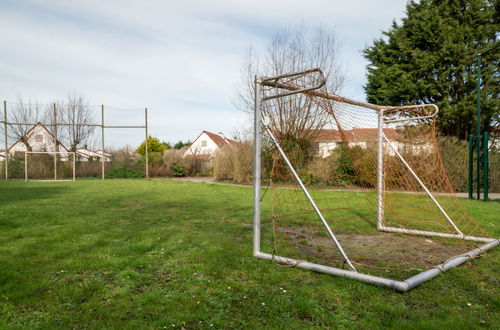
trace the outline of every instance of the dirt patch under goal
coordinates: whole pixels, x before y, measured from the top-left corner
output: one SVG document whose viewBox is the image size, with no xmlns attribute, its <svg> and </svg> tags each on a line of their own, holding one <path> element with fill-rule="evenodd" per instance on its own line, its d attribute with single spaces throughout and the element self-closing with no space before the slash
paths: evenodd
<svg viewBox="0 0 500 330">
<path fill-rule="evenodd" d="M 369 234 L 346 234 L 338 233 L 336 237 L 350 259 L 357 265 L 386 271 L 411 269 L 416 270 L 421 270 L 438 265 L 455 256 L 466 253 L 476 247 L 474 242 L 449 239 L 431 238 L 416 236 L 385 233 Z M 286 237 L 288 242 L 307 260 L 308 257 L 334 264 L 339 267 L 338 263 L 342 264 L 342 259 L 332 240 L 328 237 L 314 235 L 322 228 L 307 228 L 307 232 L 289 228 L 280 227 L 277 231 Z"/>
</svg>

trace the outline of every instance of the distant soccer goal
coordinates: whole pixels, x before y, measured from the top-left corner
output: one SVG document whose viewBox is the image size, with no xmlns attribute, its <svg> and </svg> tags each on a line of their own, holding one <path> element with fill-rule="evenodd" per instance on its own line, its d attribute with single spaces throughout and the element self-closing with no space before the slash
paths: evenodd
<svg viewBox="0 0 500 330">
<path fill-rule="evenodd" d="M 76 156 L 75 152 L 42 152 L 33 151 L 24 153 L 24 167 L 25 181 L 75 181 L 76 175 L 75 168 L 76 170 Z"/>
<path fill-rule="evenodd" d="M 498 245 L 500 240 L 490 237 L 466 211 L 457 197 L 445 171 L 436 137 L 435 119 L 439 109 L 434 104 L 405 106 L 380 106 L 351 100 L 328 93 L 323 87 L 325 83 L 321 70 L 314 69 L 302 72 L 261 78 L 255 80 L 254 163 L 254 256 L 290 266 L 351 278 L 404 292 Z M 270 198 L 270 209 L 261 210 L 261 199 Z M 261 184 L 267 185 L 265 197 L 261 191 Z"/>
</svg>

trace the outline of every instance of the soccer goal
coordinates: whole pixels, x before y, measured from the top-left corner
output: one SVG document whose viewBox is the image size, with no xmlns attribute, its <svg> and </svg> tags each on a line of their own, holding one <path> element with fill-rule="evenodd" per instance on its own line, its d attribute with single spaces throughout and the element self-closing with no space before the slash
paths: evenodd
<svg viewBox="0 0 500 330">
<path fill-rule="evenodd" d="M 44 152 L 32 151 L 24 153 L 24 167 L 25 181 L 75 181 L 76 156 L 75 152 Z"/>
<path fill-rule="evenodd" d="M 449 269 L 477 256 L 499 244 L 500 240 L 489 237 L 469 215 L 455 194 L 441 158 L 435 127 L 438 107 L 432 104 L 407 106 L 380 106 L 351 100 L 328 93 L 325 88 L 325 78 L 320 68 L 272 77 L 261 77 L 255 79 L 254 153 L 254 207 L 253 256 L 281 264 L 359 280 L 405 292 Z M 270 199 L 270 209 L 261 209 L 261 201 L 265 198 Z"/>
</svg>

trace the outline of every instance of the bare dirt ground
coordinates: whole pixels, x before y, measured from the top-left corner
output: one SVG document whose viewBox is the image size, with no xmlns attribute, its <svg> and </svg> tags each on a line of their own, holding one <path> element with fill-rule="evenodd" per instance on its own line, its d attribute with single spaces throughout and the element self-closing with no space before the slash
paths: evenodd
<svg viewBox="0 0 500 330">
<path fill-rule="evenodd" d="M 360 266 L 388 271 L 408 269 L 421 270 L 436 266 L 455 256 L 466 253 L 476 247 L 475 243 L 457 240 L 449 240 L 386 233 L 368 234 L 344 234 L 340 233 L 336 236 L 349 258 Z M 335 263 L 342 263 L 342 258 L 330 238 L 312 234 L 321 228 L 305 231 L 281 227 L 277 230 L 286 236 L 297 252 L 306 258 L 310 257 Z"/>
</svg>

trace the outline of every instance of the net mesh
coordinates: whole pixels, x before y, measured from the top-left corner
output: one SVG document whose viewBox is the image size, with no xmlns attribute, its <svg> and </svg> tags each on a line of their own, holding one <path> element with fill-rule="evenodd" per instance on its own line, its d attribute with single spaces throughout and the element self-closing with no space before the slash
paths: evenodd
<svg viewBox="0 0 500 330">
<path fill-rule="evenodd" d="M 145 139 L 146 112 L 144 108 L 125 109 L 100 105 L 91 105 L 79 99 L 72 98 L 53 103 L 40 103 L 30 100 L 14 102 L 6 102 L 5 106 L 7 125 L 0 124 L 0 167 L 2 178 L 5 174 L 5 146 L 7 146 L 8 170 L 7 177 L 14 179 L 25 179 L 24 152 L 30 150 L 35 152 L 66 151 L 76 152 L 75 173 L 77 178 L 101 178 L 104 166 L 105 177 L 142 177 L 145 171 L 143 161 L 133 153 Z M 28 156 L 33 162 L 28 169 L 29 179 L 53 179 L 56 172 L 60 174 L 67 173 L 68 166 L 61 160 L 62 156 L 57 157 L 57 172 L 51 160 L 55 157 L 51 155 L 36 154 Z M 0 121 L 4 121 L 4 111 L 0 111 Z"/>
<path fill-rule="evenodd" d="M 74 153 L 59 152 L 61 153 L 27 153 L 24 159 L 19 161 L 21 162 L 26 161 L 25 170 L 27 173 L 26 177 L 30 180 L 73 180 L 74 164 Z"/>
<path fill-rule="evenodd" d="M 377 176 L 378 160 L 378 110 L 375 106 L 352 103 L 339 97 L 331 99 L 315 95 L 298 94 L 268 101 L 262 105 L 267 128 L 276 139 L 351 261 L 358 271 L 380 275 L 390 273 L 394 277 L 402 279 L 408 277 L 408 273 L 416 273 L 471 250 L 481 243 L 460 239 L 381 232 L 377 226 L 378 218 Z M 487 237 L 476 221 L 470 217 L 457 197 L 444 169 L 436 138 L 435 119 L 427 117 L 435 110 L 432 106 L 390 108 L 384 111 L 382 152 L 383 164 L 383 206 L 380 226 L 391 228 L 457 234 L 458 230 L 465 235 Z M 264 181 L 268 181 L 270 189 L 271 211 L 268 219 L 263 219 L 263 248 L 272 254 L 347 269 L 346 262 L 323 225 L 313 207 L 271 139 L 264 139 L 263 146 Z M 303 125 L 294 126 L 288 121 L 303 117 L 293 112 L 301 111 L 305 105 L 310 114 Z M 427 194 L 426 189 L 431 192 L 436 202 Z M 446 213 L 440 210 L 436 201 Z"/>
</svg>

